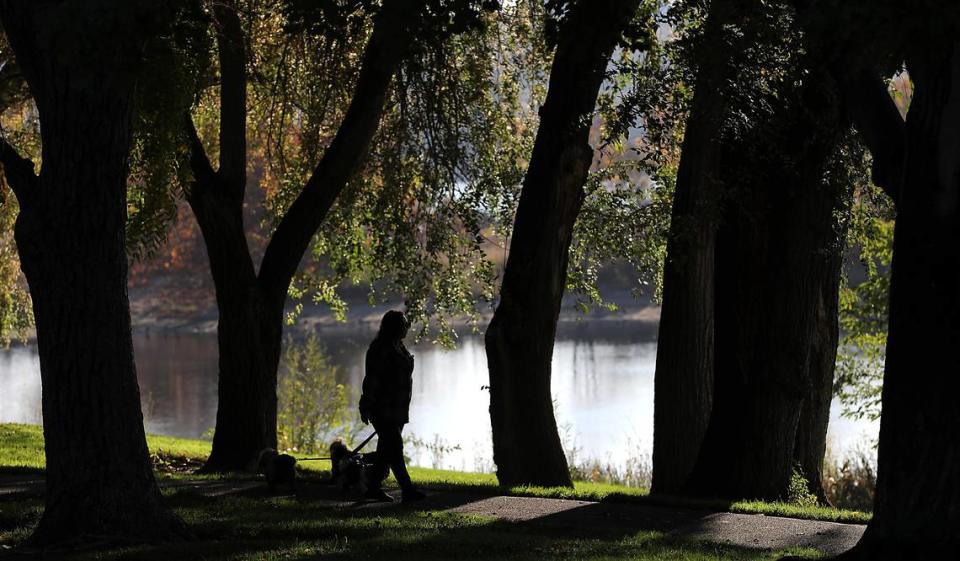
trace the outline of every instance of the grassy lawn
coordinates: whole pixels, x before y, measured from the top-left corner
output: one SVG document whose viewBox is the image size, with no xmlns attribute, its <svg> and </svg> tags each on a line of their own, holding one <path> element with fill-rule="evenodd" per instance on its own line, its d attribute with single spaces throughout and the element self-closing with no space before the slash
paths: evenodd
<svg viewBox="0 0 960 561">
<path fill-rule="evenodd" d="M 167 559 L 242 560 L 359 559 L 434 560 L 464 558 L 497 560 L 502 559 L 540 561 L 544 559 L 734 561 L 773 560 L 788 552 L 816 559 L 815 552 L 802 550 L 766 552 L 681 540 L 653 532 L 629 533 L 599 530 L 582 531 L 546 527 L 529 523 L 510 523 L 489 518 L 391 507 L 387 510 L 325 508 L 291 498 L 249 497 L 226 497 L 210 498 L 168 492 L 168 500 L 195 532 L 196 540 L 177 544 L 126 546 L 71 554 L 70 559 Z M 19 502 L 0 502 L 0 547 L 15 545 L 25 538 L 41 513 L 38 500 Z"/>
<path fill-rule="evenodd" d="M 817 553 L 803 550 L 767 552 L 686 540 L 655 532 L 618 529 L 564 528 L 531 522 L 516 522 L 396 506 L 382 508 L 329 506 L 306 497 L 272 497 L 261 491 L 209 498 L 192 492 L 169 488 L 164 490 L 170 504 L 188 523 L 197 537 L 192 542 L 158 545 L 115 546 L 70 553 L 69 559 L 194 559 L 217 560 L 384 559 L 438 560 L 455 558 L 528 560 L 557 559 L 605 560 L 774 560 L 787 553 L 816 559 Z M 422 486 L 458 490 L 603 500 L 654 502 L 639 490 L 584 482 L 573 489 L 500 489 L 492 475 L 413 468 L 412 475 Z M 0 424 L 0 473 L 41 473 L 44 466 L 41 430 L 33 426 Z M 147 440 L 160 478 L 197 478 L 188 472 L 200 464 L 210 449 L 208 442 L 151 436 Z M 36 497 L 0 501 L 0 552 L 24 541 L 42 513 L 42 503 Z M 777 505 L 747 503 L 731 506 L 742 511 L 790 514 Z M 304 478 L 321 478 L 330 467 L 326 462 L 302 462 Z M 836 512 L 826 518 L 838 518 Z"/>
<path fill-rule="evenodd" d="M 603 501 L 632 502 L 651 505 L 678 506 L 752 514 L 760 514 L 839 522 L 866 523 L 870 518 L 870 513 L 819 507 L 802 507 L 784 503 L 772 503 L 757 501 L 730 502 L 666 497 L 650 497 L 644 489 L 577 481 L 573 489 L 555 488 L 518 487 L 506 489 L 498 486 L 494 475 L 439 470 L 413 467 L 410 471 L 412 477 L 420 486 L 449 490 L 466 490 L 483 493 Z M 42 433 L 39 426 L 0 424 L 0 473 L 41 471 L 44 466 Z M 148 436 L 148 443 L 160 478 L 200 478 L 190 472 L 199 466 L 209 452 L 210 443 L 204 441 L 158 436 Z M 329 461 L 309 461 L 299 464 L 305 477 L 323 477 L 329 473 Z"/>
</svg>

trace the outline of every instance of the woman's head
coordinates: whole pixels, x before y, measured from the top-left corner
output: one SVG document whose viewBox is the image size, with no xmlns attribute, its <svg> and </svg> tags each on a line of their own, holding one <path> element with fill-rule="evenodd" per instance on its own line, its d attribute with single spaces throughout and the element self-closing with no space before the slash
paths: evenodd
<svg viewBox="0 0 960 561">
<path fill-rule="evenodd" d="M 390 310 L 382 318 L 377 338 L 378 339 L 389 341 L 395 341 L 402 340 L 406 335 L 409 328 L 409 322 L 403 312 L 395 310 Z"/>
</svg>

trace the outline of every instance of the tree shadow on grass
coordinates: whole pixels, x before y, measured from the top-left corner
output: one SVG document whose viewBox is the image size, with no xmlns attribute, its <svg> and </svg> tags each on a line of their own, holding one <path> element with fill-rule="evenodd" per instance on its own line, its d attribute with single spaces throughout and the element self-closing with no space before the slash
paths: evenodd
<svg viewBox="0 0 960 561">
<path fill-rule="evenodd" d="M 226 496 L 205 496 L 184 490 L 168 495 L 168 500 L 193 529 L 198 539 L 182 543 L 109 548 L 80 552 L 46 552 L 43 559 L 128 559 L 132 560 L 201 559 L 209 560 L 246 559 L 280 560 L 337 559 L 431 560 L 464 558 L 485 560 L 602 559 L 773 559 L 773 554 L 743 548 L 691 542 L 664 533 L 678 525 L 704 516 L 704 512 L 679 509 L 669 513 L 660 509 L 586 503 L 568 509 L 528 513 L 527 519 L 509 521 L 469 513 L 488 511 L 473 506 L 491 497 L 461 493 L 437 493 L 415 505 L 348 503 L 336 500 L 343 497 L 331 488 L 303 487 L 296 496 L 271 497 L 261 488 L 248 488 Z M 38 558 L 30 552 L 20 551 L 15 558 Z M 447 513 L 447 509 L 456 509 L 466 514 Z"/>
</svg>

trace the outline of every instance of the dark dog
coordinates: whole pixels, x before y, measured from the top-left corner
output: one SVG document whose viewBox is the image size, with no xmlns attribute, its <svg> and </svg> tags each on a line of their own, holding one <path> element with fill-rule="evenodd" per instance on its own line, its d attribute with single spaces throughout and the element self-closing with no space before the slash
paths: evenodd
<svg viewBox="0 0 960 561">
<path fill-rule="evenodd" d="M 356 490 L 363 494 L 369 488 L 371 479 L 377 476 L 372 473 L 371 468 L 376 456 L 376 452 L 372 452 L 363 454 L 351 451 L 339 437 L 330 445 L 331 471 L 331 481 L 345 491 Z"/>
<path fill-rule="evenodd" d="M 296 491 L 296 458 L 287 454 L 280 454 L 274 449 L 268 448 L 261 451 L 258 458 L 257 465 L 257 473 L 265 476 L 269 488 L 271 492 L 276 492 L 279 485 L 286 485 L 292 491 Z"/>
</svg>

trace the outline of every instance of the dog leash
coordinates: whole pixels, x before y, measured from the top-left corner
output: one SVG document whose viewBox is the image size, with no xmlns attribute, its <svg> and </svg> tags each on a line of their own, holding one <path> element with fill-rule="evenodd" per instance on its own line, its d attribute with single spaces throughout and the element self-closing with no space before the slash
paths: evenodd
<svg viewBox="0 0 960 561">
<path fill-rule="evenodd" d="M 354 449 L 352 453 L 356 454 L 368 444 L 377 433 L 375 429 L 359 446 Z"/>
<path fill-rule="evenodd" d="M 366 446 L 373 438 L 378 433 L 374 430 L 364 441 L 351 452 L 351 454 L 356 454 Z M 297 460 L 299 461 L 331 460 L 331 457 L 315 457 L 313 458 L 301 458 Z"/>
</svg>

